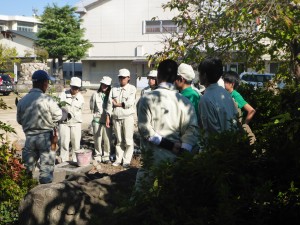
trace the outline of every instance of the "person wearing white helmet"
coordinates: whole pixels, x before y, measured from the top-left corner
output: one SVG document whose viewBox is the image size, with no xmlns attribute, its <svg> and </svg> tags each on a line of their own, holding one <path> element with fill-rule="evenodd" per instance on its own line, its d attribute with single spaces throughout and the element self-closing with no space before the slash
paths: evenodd
<svg viewBox="0 0 300 225">
<path fill-rule="evenodd" d="M 70 84 L 70 89 L 63 92 L 59 94 L 59 98 L 61 102 L 65 102 L 65 106 L 63 106 L 71 115 L 72 117 L 59 125 L 60 139 L 60 155 L 62 162 L 70 161 L 69 154 L 69 145 L 71 141 L 72 148 L 71 152 L 72 156 L 71 161 L 77 162 L 75 151 L 79 150 L 80 148 L 81 135 L 82 113 L 84 102 L 84 98 L 80 92 L 81 84 L 81 79 L 77 77 L 72 77 Z"/>
<path fill-rule="evenodd" d="M 186 63 L 181 63 L 178 68 L 177 78 L 175 81 L 176 88 L 178 89 L 181 94 L 190 100 L 190 101 L 193 105 L 196 111 L 197 116 L 197 120 L 199 121 L 198 114 L 198 106 L 200 99 L 200 95 L 197 91 L 192 88 L 192 83 L 195 78 L 195 73 L 191 65 L 185 64 Z"/>
<path fill-rule="evenodd" d="M 107 76 L 103 76 L 100 82 L 100 86 L 96 93 L 91 96 L 90 103 L 90 110 L 92 111 L 93 115 L 92 128 L 93 126 L 93 134 L 95 149 L 94 158 L 97 162 L 108 163 L 110 162 L 111 141 L 112 137 L 112 127 L 106 127 L 106 123 L 107 107 L 108 98 L 111 88 L 111 83 L 112 79 Z M 102 139 L 104 144 L 102 150 Z"/>
<path fill-rule="evenodd" d="M 110 128 L 111 118 L 113 122 L 113 129 L 116 136 L 116 161 L 111 165 L 116 166 L 122 165 L 125 168 L 129 168 L 131 161 L 134 149 L 133 132 L 134 134 L 134 115 L 136 111 L 135 109 L 136 87 L 128 83 L 130 79 L 130 74 L 129 70 L 124 68 L 119 70 L 118 79 L 119 77 L 119 85 L 112 88 L 109 96 L 108 103 L 106 126 Z"/>
<path fill-rule="evenodd" d="M 144 94 L 153 90 L 157 87 L 157 70 L 151 70 L 148 75 L 147 77 L 148 81 L 148 86 L 143 89 L 142 88 L 141 95 L 142 97 Z"/>
</svg>

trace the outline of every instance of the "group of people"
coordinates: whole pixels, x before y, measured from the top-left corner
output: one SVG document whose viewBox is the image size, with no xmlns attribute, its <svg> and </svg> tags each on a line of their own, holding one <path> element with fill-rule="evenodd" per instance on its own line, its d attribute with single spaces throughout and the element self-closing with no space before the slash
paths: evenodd
<svg viewBox="0 0 300 225">
<path fill-rule="evenodd" d="M 198 69 L 200 82 L 205 88 L 204 95 L 192 85 L 196 75 L 191 65 L 183 63 L 179 65 L 171 59 L 167 59 L 159 63 L 157 70 L 150 71 L 147 77 L 149 86 L 142 90 L 140 99 L 136 103 L 136 87 L 130 84 L 130 71 L 126 69 L 120 69 L 118 75 L 119 85 L 112 87 L 112 79 L 105 75 L 100 81 L 100 88 L 90 97 L 90 109 L 93 115 L 92 123 L 94 142 L 94 159 L 100 163 L 110 163 L 111 150 L 113 146 L 112 141 L 112 135 L 115 135 L 116 160 L 111 165 L 129 168 L 134 149 L 134 142 L 133 137 L 135 125 L 135 116 L 137 112 L 137 122 L 141 146 L 143 154 L 151 156 L 153 165 L 158 165 L 162 160 L 174 161 L 177 156 L 185 152 L 199 152 L 200 127 L 204 130 L 205 136 L 215 133 L 219 133 L 225 130 L 238 129 L 238 109 L 244 109 L 247 113 L 244 122 L 247 126 L 256 112 L 242 97 L 235 89 L 239 82 L 238 74 L 231 72 L 223 73 L 222 61 L 218 58 L 212 57 L 207 57 L 199 64 Z M 70 83 L 70 89 L 66 90 L 59 94 L 59 104 L 45 93 L 52 78 L 45 71 L 39 70 L 32 74 L 33 89 L 17 103 L 17 120 L 22 126 L 27 139 L 21 156 L 28 172 L 32 173 L 37 161 L 40 160 L 40 183 L 52 183 L 56 152 L 51 149 L 51 138 L 54 134 L 53 130 L 58 126 L 59 134 L 59 153 L 62 161 L 76 161 L 75 151 L 80 148 L 82 116 L 84 99 L 80 91 L 81 79 L 73 76 Z M 136 186 L 138 186 L 147 169 L 142 167 L 137 174 Z M 218 82 L 223 75 L 224 87 L 219 86 Z M 70 142 L 72 147 L 69 153 Z"/>
<path fill-rule="evenodd" d="M 22 127 L 26 137 L 25 145 L 22 154 L 22 159 L 28 173 L 32 175 L 38 161 L 40 170 L 39 181 L 42 184 L 52 182 L 55 162 L 57 155 L 57 148 L 53 147 L 52 141 L 58 130 L 59 135 L 59 157 L 62 162 L 70 161 L 77 162 L 76 151 L 80 149 L 81 134 L 82 114 L 84 103 L 84 98 L 80 92 L 81 84 L 81 79 L 77 77 L 72 77 L 70 83 L 70 88 L 59 93 L 57 102 L 50 96 L 46 94 L 49 84 L 54 79 L 41 69 L 33 73 L 32 78 L 33 88 L 17 104 L 17 121 Z M 129 168 L 134 149 L 134 140 L 133 142 L 136 89 L 134 85 L 129 84 L 130 78 L 130 72 L 126 69 L 120 69 L 118 76 L 120 85 L 115 87 L 111 86 L 112 79 L 105 75 L 100 82 L 100 88 L 91 96 L 90 103 L 90 108 L 93 114 L 93 119 L 92 123 L 93 127 L 94 144 L 95 148 L 94 155 L 95 160 L 102 163 L 109 163 L 112 145 L 112 133 L 114 133 L 116 138 L 116 159 L 112 166 L 121 166 Z M 102 149 L 102 140 L 104 144 Z"/>
<path fill-rule="evenodd" d="M 244 123 L 248 124 L 253 117 L 255 111 L 242 97 L 234 88 L 238 85 L 239 81 L 237 73 L 227 72 L 223 73 L 223 68 L 222 61 L 216 57 L 207 57 L 198 65 L 199 78 L 200 82 L 205 88 L 204 94 L 200 95 L 193 87 L 191 83 L 195 76 L 194 71 L 191 66 L 183 63 L 178 66 L 175 61 L 168 59 L 161 62 L 158 67 L 157 72 L 157 87 L 150 92 L 144 94 L 140 99 L 138 103 L 137 113 L 138 117 L 138 128 L 141 136 L 141 140 L 144 157 L 148 157 L 147 162 L 143 167 L 139 169 L 136 179 L 136 190 L 140 190 L 142 182 L 147 182 L 151 176 L 151 168 L 159 164 L 164 161 L 173 162 L 180 154 L 191 152 L 198 152 L 201 147 L 198 144 L 201 127 L 204 131 L 205 137 L 228 130 L 236 130 L 240 128 L 239 124 L 238 109 L 244 108 L 247 113 L 246 119 Z M 225 87 L 222 87 L 220 80 L 221 76 Z M 234 74 L 234 79 L 230 76 Z"/>
<path fill-rule="evenodd" d="M 90 100 L 90 108 L 93 114 L 93 132 L 95 147 L 95 158 L 98 162 L 107 163 L 111 163 L 110 159 L 112 146 L 112 133 L 115 134 L 116 143 L 115 147 L 116 151 L 116 158 L 112 165 L 113 166 L 122 166 L 125 168 L 129 168 L 134 149 L 134 140 L 133 142 L 135 106 L 136 96 L 136 87 L 130 84 L 130 71 L 124 68 L 119 70 L 118 77 L 119 81 L 119 85 L 115 87 L 111 86 L 112 79 L 105 75 L 100 82 L 100 86 L 97 92 L 93 94 Z M 103 149 L 102 146 L 102 140 L 103 142 Z"/>
</svg>

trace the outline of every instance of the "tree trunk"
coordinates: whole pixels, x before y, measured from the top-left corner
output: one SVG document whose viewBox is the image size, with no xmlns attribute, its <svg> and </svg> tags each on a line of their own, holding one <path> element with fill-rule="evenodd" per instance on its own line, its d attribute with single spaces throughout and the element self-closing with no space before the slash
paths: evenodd
<svg viewBox="0 0 300 225">
<path fill-rule="evenodd" d="M 56 64 L 55 60 L 56 62 L 55 58 L 52 58 L 52 69 L 51 67 L 52 71 L 52 74 L 55 75 L 57 73 L 56 68 Z"/>
<path fill-rule="evenodd" d="M 60 56 L 58 59 L 58 76 L 60 80 L 63 80 L 63 60 Z"/>
<path fill-rule="evenodd" d="M 292 58 L 292 60 L 291 60 L 293 64 L 292 67 L 294 71 L 293 71 L 297 84 L 300 80 L 300 59 L 298 58 L 300 55 L 300 45 L 297 39 L 294 39 L 291 44 Z"/>
</svg>

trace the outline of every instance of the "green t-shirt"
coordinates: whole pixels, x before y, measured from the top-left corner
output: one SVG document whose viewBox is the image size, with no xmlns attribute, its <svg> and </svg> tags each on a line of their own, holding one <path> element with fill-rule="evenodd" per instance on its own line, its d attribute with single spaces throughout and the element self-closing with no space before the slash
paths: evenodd
<svg viewBox="0 0 300 225">
<path fill-rule="evenodd" d="M 198 104 L 199 106 L 200 97 L 199 93 L 192 88 L 193 87 L 189 87 L 181 91 L 181 94 L 190 100 L 190 101 L 194 107 L 197 115 L 198 120 L 199 122 Z"/>
<path fill-rule="evenodd" d="M 240 94 L 240 93 L 235 90 L 234 89 L 231 93 L 232 98 L 234 99 L 237 104 L 239 109 L 242 109 L 247 103 L 244 99 Z"/>
</svg>

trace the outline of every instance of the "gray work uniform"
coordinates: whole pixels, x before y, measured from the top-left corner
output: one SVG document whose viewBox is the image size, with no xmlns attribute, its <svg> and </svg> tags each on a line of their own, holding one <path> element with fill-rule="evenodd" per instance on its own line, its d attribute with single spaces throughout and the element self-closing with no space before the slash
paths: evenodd
<svg viewBox="0 0 300 225">
<path fill-rule="evenodd" d="M 72 149 L 71 153 L 72 157 L 72 161 L 77 162 L 76 156 L 74 152 L 80 149 L 81 134 L 82 114 L 83 107 L 84 103 L 84 98 L 80 92 L 73 96 L 71 95 L 70 90 L 60 93 L 59 97 L 60 101 L 64 101 L 68 103 L 64 108 L 65 108 L 67 112 L 71 114 L 71 119 L 59 124 L 60 144 L 60 156 L 63 162 L 69 161 L 69 145 L 71 141 Z"/>
<path fill-rule="evenodd" d="M 173 142 L 178 142 L 187 144 L 191 146 L 196 146 L 199 139 L 199 130 L 196 113 L 194 108 L 190 101 L 185 97 L 178 93 L 174 86 L 168 83 L 163 83 L 158 86 L 157 89 L 145 94 L 139 99 L 138 116 L 138 127 L 141 138 L 141 146 L 145 152 L 150 151 L 153 155 L 153 160 L 152 165 L 157 165 L 162 161 L 171 161 L 175 160 L 176 156 L 174 153 L 169 150 L 163 148 L 148 141 L 150 137 L 154 136 L 156 133 L 165 138 Z M 144 176 L 145 168 L 143 168 L 138 171 L 136 184 L 140 183 L 140 179 Z"/>
<path fill-rule="evenodd" d="M 22 127 L 26 137 L 26 141 L 22 153 L 22 159 L 28 172 L 33 172 L 37 162 L 40 158 L 40 172 L 39 179 L 40 183 L 52 183 L 56 152 L 51 150 L 51 143 L 50 139 L 54 128 L 57 124 L 56 124 L 62 117 L 62 111 L 54 100 L 49 96 L 45 94 L 40 89 L 34 88 L 18 102 L 17 109 L 17 121 Z"/>
<path fill-rule="evenodd" d="M 136 89 L 132 84 L 128 84 L 123 87 L 118 86 L 111 89 L 108 101 L 108 108 L 107 112 L 111 116 L 113 123 L 113 130 L 114 130 L 117 142 L 116 145 L 116 163 L 121 163 L 126 164 L 130 164 L 133 153 L 134 147 L 133 135 L 134 131 L 134 121 L 135 107 Z M 124 103 L 124 107 L 113 107 L 112 99 L 114 99 L 119 103 Z"/>
<path fill-rule="evenodd" d="M 110 128 L 106 127 L 107 104 L 108 98 L 104 93 L 100 92 L 96 93 L 95 93 L 91 96 L 90 103 L 90 110 L 92 111 L 93 115 L 93 119 L 92 123 L 93 129 L 93 133 L 95 149 L 95 157 L 94 157 L 97 161 L 104 162 L 109 160 L 111 148 L 112 130 L 111 126 Z M 103 152 L 102 149 L 102 139 L 104 144 L 103 147 Z"/>
<path fill-rule="evenodd" d="M 211 134 L 220 133 L 226 130 L 237 129 L 237 117 L 238 113 L 233 100 L 230 94 L 222 87 L 217 84 L 219 83 L 214 83 L 209 85 L 206 89 L 204 94 L 201 98 L 199 104 L 200 123 L 205 131 L 206 136 L 209 136 Z"/>
<path fill-rule="evenodd" d="M 153 90 L 153 88 L 152 90 L 150 86 L 148 86 L 146 87 L 141 90 L 141 97 L 146 93 L 147 93 Z"/>
</svg>

